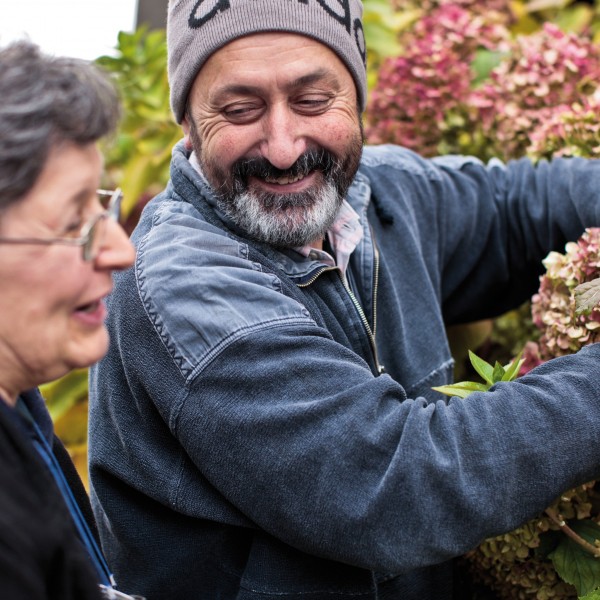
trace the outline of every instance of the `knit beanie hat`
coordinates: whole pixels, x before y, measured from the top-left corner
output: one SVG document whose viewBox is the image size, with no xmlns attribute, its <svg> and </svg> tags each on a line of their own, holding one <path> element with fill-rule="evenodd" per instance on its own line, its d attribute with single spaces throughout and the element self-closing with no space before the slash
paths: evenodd
<svg viewBox="0 0 600 600">
<path fill-rule="evenodd" d="M 365 108 L 367 91 L 365 62 L 366 58 L 366 49 L 362 24 L 362 0 L 169 0 L 167 26 L 168 67 L 171 107 L 178 124 L 182 121 L 188 94 L 198 73 L 208 58 L 217 50 L 237 38 L 259 32 L 283 32 L 296 33 L 310 37 L 328 46 L 343 61 L 353 78 L 356 86 L 361 110 Z"/>
</svg>

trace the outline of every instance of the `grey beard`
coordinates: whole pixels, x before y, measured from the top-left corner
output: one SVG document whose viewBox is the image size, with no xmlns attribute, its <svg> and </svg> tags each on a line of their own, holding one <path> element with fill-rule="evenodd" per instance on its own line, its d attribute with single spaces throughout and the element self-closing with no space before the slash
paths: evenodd
<svg viewBox="0 0 600 600">
<path fill-rule="evenodd" d="M 217 201 L 220 209 L 240 228 L 251 238 L 281 248 L 298 248 L 323 238 L 335 219 L 343 200 L 332 181 L 326 180 L 318 189 L 296 194 L 276 194 L 252 191 L 247 189 L 233 194 L 229 198 L 219 197 Z"/>
</svg>

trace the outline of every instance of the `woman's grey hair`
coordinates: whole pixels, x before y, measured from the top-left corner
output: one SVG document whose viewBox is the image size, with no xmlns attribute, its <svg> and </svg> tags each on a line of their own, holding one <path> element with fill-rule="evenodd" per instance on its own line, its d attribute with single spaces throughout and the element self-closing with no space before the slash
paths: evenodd
<svg viewBox="0 0 600 600">
<path fill-rule="evenodd" d="M 0 50 L 0 210 L 19 200 L 33 187 L 45 164 L 52 147 L 66 141 L 82 145 L 94 142 L 114 131 L 120 116 L 120 103 L 114 86 L 106 74 L 93 64 L 83 60 L 45 55 L 35 44 L 28 41 L 19 41 Z"/>
</svg>

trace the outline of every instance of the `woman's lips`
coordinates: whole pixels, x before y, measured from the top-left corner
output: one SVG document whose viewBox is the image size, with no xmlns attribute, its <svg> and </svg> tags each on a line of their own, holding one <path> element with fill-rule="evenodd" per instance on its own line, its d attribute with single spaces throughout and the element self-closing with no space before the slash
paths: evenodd
<svg viewBox="0 0 600 600">
<path fill-rule="evenodd" d="M 77 319 L 85 323 L 86 325 L 93 326 L 103 325 L 107 312 L 103 299 L 99 299 L 88 304 L 80 306 L 75 310 L 74 314 Z"/>
</svg>

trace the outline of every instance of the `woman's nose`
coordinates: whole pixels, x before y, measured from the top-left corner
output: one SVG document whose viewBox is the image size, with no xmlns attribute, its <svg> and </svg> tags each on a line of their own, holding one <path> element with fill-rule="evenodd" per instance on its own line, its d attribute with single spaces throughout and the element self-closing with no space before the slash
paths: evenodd
<svg viewBox="0 0 600 600">
<path fill-rule="evenodd" d="M 108 217 L 105 223 L 105 230 L 101 247 L 95 260 L 95 264 L 97 268 L 116 270 L 123 270 L 132 265 L 135 257 L 135 249 L 127 234 L 118 222 Z"/>
</svg>

